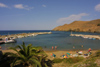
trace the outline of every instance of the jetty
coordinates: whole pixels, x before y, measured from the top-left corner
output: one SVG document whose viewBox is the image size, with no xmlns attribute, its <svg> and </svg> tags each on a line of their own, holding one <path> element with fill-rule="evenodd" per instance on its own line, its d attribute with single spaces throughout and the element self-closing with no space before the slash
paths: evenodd
<svg viewBox="0 0 100 67">
<path fill-rule="evenodd" d="M 6 37 L 10 38 L 13 37 L 14 39 L 19 38 L 27 37 L 32 36 L 36 36 L 42 34 L 52 34 L 52 32 L 36 32 L 32 33 L 21 33 L 17 34 L 5 35 L 0 35 L 1 40 L 2 39 Z"/>
<path fill-rule="evenodd" d="M 89 35 L 77 34 L 72 34 L 71 32 L 70 36 L 82 37 L 83 38 L 94 39 L 92 40 L 99 39 L 100 41 L 100 35 Z"/>
</svg>

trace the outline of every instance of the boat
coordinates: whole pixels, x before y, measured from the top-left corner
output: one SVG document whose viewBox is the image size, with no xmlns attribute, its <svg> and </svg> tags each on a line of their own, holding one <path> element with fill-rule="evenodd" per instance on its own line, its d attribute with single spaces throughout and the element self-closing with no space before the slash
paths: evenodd
<svg viewBox="0 0 100 67">
<path fill-rule="evenodd" d="M 5 43 L 3 39 L 1 38 L 0 40 L 0 44 L 4 44 Z"/>
<path fill-rule="evenodd" d="M 17 41 L 15 39 L 9 38 L 6 37 L 4 43 L 7 43 L 5 44 L 10 43 L 16 43 Z"/>
<path fill-rule="evenodd" d="M 16 43 L 17 41 L 12 39 L 11 40 L 3 41 L 6 43 Z"/>
</svg>

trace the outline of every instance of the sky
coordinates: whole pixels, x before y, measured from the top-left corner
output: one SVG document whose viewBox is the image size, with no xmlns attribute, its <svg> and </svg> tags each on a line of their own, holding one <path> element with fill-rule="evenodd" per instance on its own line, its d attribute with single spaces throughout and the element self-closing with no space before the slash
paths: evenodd
<svg viewBox="0 0 100 67">
<path fill-rule="evenodd" d="M 73 23 L 71 22 L 75 21 L 88 21 L 98 19 L 100 19 L 100 0 L 0 0 L 0 30 L 51 30 L 56 27 L 61 25 Z"/>
</svg>

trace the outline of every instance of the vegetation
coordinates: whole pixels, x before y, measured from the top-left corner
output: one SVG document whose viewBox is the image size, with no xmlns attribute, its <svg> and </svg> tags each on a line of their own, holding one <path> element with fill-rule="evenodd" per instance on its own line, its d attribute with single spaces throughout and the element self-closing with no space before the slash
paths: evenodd
<svg viewBox="0 0 100 67">
<path fill-rule="evenodd" d="M 47 67 L 47 66 L 46 62 L 47 64 L 46 59 L 47 55 L 43 52 L 42 48 L 38 47 L 32 47 L 32 44 L 30 44 L 27 46 L 26 47 L 24 41 L 23 43 L 20 47 L 19 45 L 14 48 L 12 47 L 9 48 L 15 51 L 17 52 L 15 53 L 8 52 L 3 55 L 1 63 L 2 61 L 5 63 L 0 64 L 0 67 L 2 67 L 6 65 L 8 66 L 6 67 L 10 66 L 8 67 L 12 66 L 11 67 L 17 66 L 26 67 Z"/>
<path fill-rule="evenodd" d="M 61 63 L 63 60 L 64 59 L 56 58 L 51 61 L 54 63 Z"/>
<path fill-rule="evenodd" d="M 99 30 L 100 23 L 100 19 L 96 19 L 98 20 L 86 21 L 75 21 L 69 24 L 65 24 L 61 26 L 56 27 L 52 30 L 59 31 L 67 31 L 80 32 L 90 32 L 95 33 L 93 32 L 98 33 L 100 33 L 100 28 Z M 89 31 L 89 29 L 90 29 L 90 30 Z"/>
<path fill-rule="evenodd" d="M 83 62 L 81 62 L 81 64 L 74 65 L 74 67 L 100 67 L 100 65 L 97 64 L 100 62 L 100 50 L 98 51 L 94 54 L 92 55 Z M 96 60 L 99 60 L 99 62 L 96 62 Z"/>
<path fill-rule="evenodd" d="M 70 58 L 62 59 L 56 58 L 52 60 L 54 64 L 55 63 L 61 63 L 62 62 L 70 64 L 76 63 L 81 61 L 85 58 L 79 57 L 73 57 L 75 58 Z"/>
<path fill-rule="evenodd" d="M 100 24 L 97 24 L 97 26 L 100 26 Z"/>
<path fill-rule="evenodd" d="M 94 54 L 93 54 L 86 59 L 85 59 L 81 57 L 66 58 L 66 59 L 55 58 L 52 60 L 47 59 L 47 56 L 44 52 L 41 47 L 33 47 L 32 44 L 30 44 L 27 46 L 26 47 L 24 41 L 23 43 L 20 47 L 19 45 L 13 48 L 11 46 L 10 49 L 11 49 L 17 52 L 11 53 L 13 52 L 6 52 L 1 59 L 0 63 L 0 67 L 52 67 L 52 64 L 56 64 L 56 62 L 59 66 L 60 62 L 62 66 L 60 67 L 64 66 L 63 67 L 67 66 L 70 67 L 99 67 L 100 65 L 100 64 L 97 64 L 99 63 L 95 61 L 98 60 L 99 60 L 100 63 L 100 51 L 98 51 Z"/>
<path fill-rule="evenodd" d="M 100 57 L 100 49 L 98 52 L 97 50 L 95 57 Z"/>
<path fill-rule="evenodd" d="M 91 29 L 88 29 L 88 32 L 91 32 Z"/>
<path fill-rule="evenodd" d="M 73 57 L 75 58 L 70 58 L 64 59 L 64 62 L 67 63 L 71 64 L 79 62 L 83 60 L 85 58 L 79 57 Z"/>
</svg>

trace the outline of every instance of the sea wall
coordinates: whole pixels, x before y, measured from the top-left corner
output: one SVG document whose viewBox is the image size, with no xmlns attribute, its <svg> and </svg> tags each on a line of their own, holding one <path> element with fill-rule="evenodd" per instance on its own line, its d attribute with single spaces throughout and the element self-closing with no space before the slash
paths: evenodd
<svg viewBox="0 0 100 67">
<path fill-rule="evenodd" d="M 34 36 L 42 34 L 51 34 L 53 32 L 38 32 L 36 33 L 23 33 L 17 34 L 5 35 L 0 35 L 0 38 L 5 38 L 6 37 L 11 38 L 9 37 L 17 38 L 21 38 L 30 36 Z"/>
<path fill-rule="evenodd" d="M 92 40 L 99 39 L 100 41 L 100 35 L 89 35 L 77 34 L 70 34 L 70 36 L 82 37 L 83 38 L 94 39 Z"/>
</svg>

